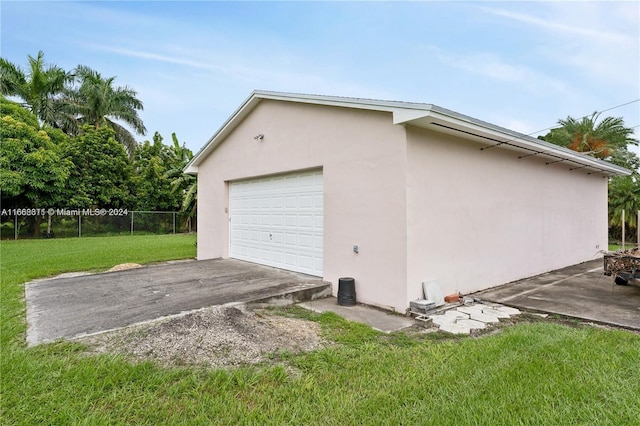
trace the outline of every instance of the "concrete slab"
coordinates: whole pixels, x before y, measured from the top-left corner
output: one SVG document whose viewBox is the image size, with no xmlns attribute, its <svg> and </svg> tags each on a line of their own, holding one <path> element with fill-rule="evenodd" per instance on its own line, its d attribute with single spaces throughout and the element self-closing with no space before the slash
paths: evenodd
<svg viewBox="0 0 640 426">
<path fill-rule="evenodd" d="M 468 319 L 468 317 L 466 318 L 461 318 L 449 315 L 444 315 L 440 314 L 442 315 L 435 315 L 429 316 L 429 317 L 434 325 L 443 326 L 441 325 L 448 324 L 453 324 L 458 322 L 458 320 L 464 319 Z"/>
<path fill-rule="evenodd" d="M 443 324 L 440 328 L 441 331 L 447 332 L 453 334 L 466 334 L 466 335 L 470 334 L 471 330 L 471 328 L 455 323 L 449 323 L 447 324 Z M 461 320 L 464 321 L 466 320 Z"/>
<path fill-rule="evenodd" d="M 387 312 L 371 307 L 363 305 L 347 306 L 338 305 L 336 297 L 328 297 L 326 298 L 318 299 L 308 302 L 300 303 L 299 306 L 321 313 L 327 311 L 336 313 L 348 320 L 366 324 L 379 331 L 388 333 L 400 330 L 416 324 L 413 320 L 400 315 Z"/>
<path fill-rule="evenodd" d="M 495 308 L 496 310 L 504 313 L 510 316 L 518 315 L 522 314 L 520 310 L 516 308 L 505 306 L 502 306 Z"/>
<path fill-rule="evenodd" d="M 472 319 L 461 319 L 457 321 L 457 324 L 470 329 L 485 329 L 488 325 L 484 322 L 479 321 Z"/>
<path fill-rule="evenodd" d="M 640 286 L 635 285 L 623 286 L 615 285 L 612 277 L 603 276 L 602 260 L 598 259 L 501 286 L 474 294 L 474 297 L 530 311 L 552 313 L 610 325 L 640 330 Z"/>
<path fill-rule="evenodd" d="M 452 317 L 458 319 L 469 319 L 470 315 L 456 310 L 450 310 L 452 309 L 445 311 L 443 315 L 448 317 Z"/>
<path fill-rule="evenodd" d="M 482 313 L 490 315 L 494 317 L 502 319 L 506 319 L 510 318 L 510 315 L 504 312 L 493 307 L 486 307 L 482 309 Z"/>
<path fill-rule="evenodd" d="M 30 282 L 25 285 L 28 324 L 27 343 L 31 345 L 58 339 L 97 333 L 159 318 L 216 305 L 255 302 L 273 299 L 286 299 L 292 303 L 330 295 L 330 284 L 316 278 L 241 261 L 216 259 L 201 261 L 175 262 L 122 271 L 72 277 L 68 276 Z"/>
<path fill-rule="evenodd" d="M 469 315 L 471 320 L 479 321 L 485 323 L 499 323 L 499 318 L 495 316 L 483 313 L 473 313 Z"/>
<path fill-rule="evenodd" d="M 481 305 L 472 305 L 470 306 L 465 306 L 457 307 L 456 310 L 463 313 L 470 315 L 475 314 L 481 314 L 482 312 L 483 306 Z"/>
</svg>

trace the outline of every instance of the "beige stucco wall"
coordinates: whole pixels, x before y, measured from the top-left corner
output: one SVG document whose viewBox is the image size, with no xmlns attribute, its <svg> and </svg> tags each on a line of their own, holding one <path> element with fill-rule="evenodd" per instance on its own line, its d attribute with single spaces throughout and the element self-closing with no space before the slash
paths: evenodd
<svg viewBox="0 0 640 426">
<path fill-rule="evenodd" d="M 580 170 L 568 171 L 569 166 L 562 164 L 545 165 L 545 161 L 534 157 L 519 159 L 517 153 L 501 148 L 480 151 L 480 145 L 420 128 L 407 127 L 407 189 L 408 263 L 407 282 L 409 299 L 420 297 L 422 280 L 437 279 L 446 295 L 458 291 L 464 294 L 596 258 L 598 249 L 607 248 L 607 179 Z"/>
<path fill-rule="evenodd" d="M 357 301 L 404 311 L 407 303 L 406 284 L 406 215 L 405 172 L 407 159 L 405 129 L 391 124 L 391 114 L 387 113 L 284 102 L 263 100 L 252 112 L 198 168 L 198 259 L 228 257 L 229 236 L 228 199 L 228 181 L 312 168 L 322 168 L 324 185 L 324 279 L 333 283 L 335 295 L 339 276 L 352 276 L 356 279 Z M 257 134 L 265 134 L 261 143 L 253 139 Z M 353 254 L 353 244 L 360 246 L 359 254 Z"/>
<path fill-rule="evenodd" d="M 546 165 L 539 157 L 517 158 L 518 154 L 503 148 L 480 151 L 478 144 L 417 127 L 393 125 L 390 113 L 276 101 L 263 100 L 199 166 L 198 241 L 198 259 L 228 257 L 229 242 L 228 181 L 308 169 L 322 169 L 324 185 L 324 279 L 333 283 L 335 295 L 339 276 L 355 277 L 358 301 L 404 312 L 411 300 L 422 297 L 421 282 L 436 279 L 445 294 L 460 292 L 464 294 L 595 258 L 599 248 L 607 248 L 607 179 L 580 170 L 570 171 L 565 164 Z M 253 138 L 259 133 L 265 135 L 261 143 Z M 353 244 L 359 245 L 360 254 L 353 254 Z"/>
</svg>

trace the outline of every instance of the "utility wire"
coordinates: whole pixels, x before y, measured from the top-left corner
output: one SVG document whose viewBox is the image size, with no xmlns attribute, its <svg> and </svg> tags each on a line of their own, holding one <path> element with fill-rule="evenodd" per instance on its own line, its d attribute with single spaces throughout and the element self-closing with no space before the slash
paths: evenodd
<svg viewBox="0 0 640 426">
<path fill-rule="evenodd" d="M 634 100 L 599 111 L 595 111 L 595 114 L 600 114 L 604 112 L 619 108 L 628 105 L 635 103 L 640 101 L 640 98 Z M 556 124 L 556 125 L 549 127 L 536 131 L 527 134 L 527 136 L 532 136 L 546 130 L 550 130 L 557 127 L 561 127 L 560 126 Z M 581 120 L 588 117 L 592 115 L 593 114 L 588 114 L 578 118 L 578 120 Z M 640 126 L 640 125 L 635 126 L 629 128 L 634 128 Z"/>
<path fill-rule="evenodd" d="M 548 162 L 546 163 L 547 165 L 565 161 L 576 162 L 566 158 L 551 154 L 548 149 L 537 150 L 528 148 L 524 148 L 533 153 L 517 157 L 520 159 L 540 154 L 544 154 L 559 158 L 559 160 Z M 482 151 L 503 145 L 517 146 L 510 143 L 516 140 L 517 136 L 504 141 L 483 137 L 483 138 L 495 141 L 496 144 L 481 148 L 479 149 Z M 640 98 L 599 111 L 595 112 L 591 114 L 598 114 L 628 105 L 640 101 Z M 532 136 L 543 131 L 557 127 L 559 126 L 553 126 L 527 134 L 526 136 Z M 570 171 L 587 167 L 583 165 L 583 166 L 571 168 Z M 591 115 L 586 115 L 578 119 L 583 119 Z M 640 127 L 640 125 L 637 125 L 630 128 Z"/>
</svg>

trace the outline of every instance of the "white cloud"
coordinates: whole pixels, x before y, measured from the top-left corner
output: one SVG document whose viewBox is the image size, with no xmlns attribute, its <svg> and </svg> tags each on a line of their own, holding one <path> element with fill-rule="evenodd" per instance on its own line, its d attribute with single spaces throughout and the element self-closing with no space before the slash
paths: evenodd
<svg viewBox="0 0 640 426">
<path fill-rule="evenodd" d="M 594 29 L 593 22 L 583 22 L 581 26 L 572 26 L 562 22 L 558 22 L 551 19 L 540 18 L 533 15 L 509 11 L 504 9 L 500 9 L 484 7 L 481 9 L 489 13 L 536 26 L 548 30 L 573 36 L 587 37 L 595 40 L 633 45 L 635 41 L 633 37 L 626 34 L 603 29 L 603 30 Z M 574 14 L 578 11 L 582 5 L 576 5 L 575 2 L 572 6 L 572 10 Z"/>
<path fill-rule="evenodd" d="M 215 65 L 180 57 L 142 51 L 122 48 L 114 47 L 106 45 L 100 45 L 94 44 L 89 47 L 101 50 L 135 58 L 146 59 L 185 66 L 194 68 L 214 70 L 219 70 L 222 68 Z"/>
<path fill-rule="evenodd" d="M 535 13 L 525 13 L 486 7 L 480 8 L 485 12 L 511 21 L 526 24 L 522 31 L 529 27 L 538 32 L 530 35 L 531 39 L 536 40 L 537 52 L 545 55 L 550 62 L 549 66 L 557 65 L 570 67 L 578 78 L 587 77 L 595 81 L 599 85 L 612 84 L 629 89 L 631 97 L 638 96 L 640 67 L 640 36 L 638 22 L 640 18 L 640 4 L 636 2 L 623 3 L 617 2 L 550 2 L 536 4 Z"/>
<path fill-rule="evenodd" d="M 550 90 L 561 93 L 567 91 L 566 85 L 561 81 L 537 71 L 525 65 L 517 64 L 513 64 L 503 61 L 498 55 L 489 53 L 478 53 L 462 54 L 446 53 L 439 48 L 434 46 L 428 46 L 427 48 L 438 60 L 447 65 L 464 71 L 468 73 L 480 75 L 507 83 L 521 83 L 530 90 L 539 93 L 541 89 Z"/>
</svg>

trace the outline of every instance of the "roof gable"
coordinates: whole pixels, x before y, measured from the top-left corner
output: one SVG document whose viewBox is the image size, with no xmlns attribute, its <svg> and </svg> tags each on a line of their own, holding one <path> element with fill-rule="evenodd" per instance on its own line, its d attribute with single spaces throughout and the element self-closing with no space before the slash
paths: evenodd
<svg viewBox="0 0 640 426">
<path fill-rule="evenodd" d="M 475 141 L 483 145 L 480 149 L 485 150 L 499 147 L 517 150 L 521 159 L 533 156 L 539 156 L 549 160 L 545 164 L 566 163 L 570 170 L 584 169 L 588 173 L 597 173 L 605 176 L 628 175 L 631 171 L 602 160 L 595 158 L 489 123 L 430 104 L 329 96 L 263 91 L 254 91 L 225 122 L 185 167 L 185 173 L 197 174 L 198 167 L 235 128 L 263 100 L 272 100 L 387 112 L 393 113 L 393 125 L 409 125 L 431 129 L 443 133 L 453 134 L 461 138 Z"/>
</svg>

